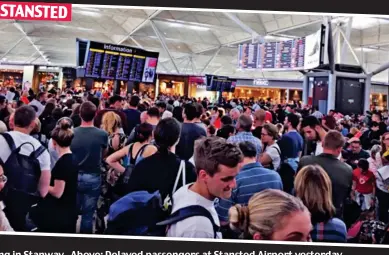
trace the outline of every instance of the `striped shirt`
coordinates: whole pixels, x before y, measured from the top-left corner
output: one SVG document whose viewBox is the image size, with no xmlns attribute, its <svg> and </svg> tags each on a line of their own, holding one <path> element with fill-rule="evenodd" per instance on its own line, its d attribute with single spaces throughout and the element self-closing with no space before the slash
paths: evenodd
<svg viewBox="0 0 389 255">
<path fill-rule="evenodd" d="M 327 223 L 321 222 L 313 225 L 313 229 L 311 232 L 311 237 L 313 242 L 327 242 L 346 243 L 347 241 L 347 231 L 345 223 L 341 220 L 337 218 L 333 218 L 326 222 Z"/>
<path fill-rule="evenodd" d="M 253 143 L 255 146 L 257 151 L 257 155 L 258 157 L 262 150 L 262 145 L 261 141 L 250 132 L 240 132 L 235 135 L 228 138 L 227 142 L 232 143 L 238 144 L 239 143 L 248 141 Z"/>
<path fill-rule="evenodd" d="M 228 222 L 228 211 L 233 205 L 238 204 L 247 205 L 248 201 L 254 194 L 266 189 L 277 189 L 282 190 L 283 188 L 281 179 L 278 173 L 272 170 L 264 168 L 261 164 L 257 162 L 258 163 L 251 163 L 247 164 L 241 169 L 236 178 L 236 188 L 232 190 L 232 196 L 228 199 L 220 199 L 216 206 L 216 210 L 218 213 L 220 221 Z"/>
</svg>

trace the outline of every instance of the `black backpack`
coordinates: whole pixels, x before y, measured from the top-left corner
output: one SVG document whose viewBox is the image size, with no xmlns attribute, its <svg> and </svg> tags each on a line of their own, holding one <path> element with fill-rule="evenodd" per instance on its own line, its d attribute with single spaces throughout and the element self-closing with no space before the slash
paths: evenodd
<svg viewBox="0 0 389 255">
<path fill-rule="evenodd" d="M 132 151 L 134 143 L 130 145 L 129 150 L 128 157 L 129 161 L 124 172 L 119 177 L 115 184 L 114 183 L 113 191 L 115 199 L 113 200 L 116 200 L 116 198 L 121 197 L 127 194 L 129 192 L 127 192 L 129 180 L 133 171 L 135 167 L 136 161 L 140 155 L 142 155 L 144 151 L 149 144 L 146 144 L 141 147 L 137 153 L 135 157 L 133 163 L 131 160 Z"/>
<path fill-rule="evenodd" d="M 28 195 L 34 196 L 38 196 L 38 185 L 41 173 L 40 165 L 37 158 L 45 151 L 45 146 L 40 146 L 39 148 L 35 148 L 34 145 L 28 142 L 22 144 L 16 148 L 14 141 L 10 134 L 6 133 L 1 134 L 6 141 L 11 151 L 11 153 L 7 160 L 4 163 L 0 158 L 0 163 L 3 167 L 4 173 L 8 178 L 8 180 L 5 186 L 5 191 L 7 192 L 14 191 Z M 28 156 L 20 154 L 20 151 L 23 146 L 33 146 L 33 152 Z"/>
</svg>

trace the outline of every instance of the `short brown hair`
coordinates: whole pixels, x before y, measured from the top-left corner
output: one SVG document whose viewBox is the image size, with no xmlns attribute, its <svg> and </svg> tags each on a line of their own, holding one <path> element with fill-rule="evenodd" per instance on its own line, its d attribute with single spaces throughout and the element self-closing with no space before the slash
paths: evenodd
<svg viewBox="0 0 389 255">
<path fill-rule="evenodd" d="M 92 121 L 94 118 L 96 114 L 97 109 L 95 105 L 91 102 L 89 101 L 85 101 L 87 102 L 82 103 L 80 109 L 80 116 L 83 121 L 88 122 Z"/>
<path fill-rule="evenodd" d="M 343 136 L 339 131 L 332 130 L 328 132 L 324 138 L 323 147 L 328 149 L 335 150 L 341 148 L 345 145 L 345 140 Z"/>
<path fill-rule="evenodd" d="M 223 165 L 229 167 L 236 167 L 243 159 L 243 155 L 241 151 L 237 145 L 231 143 L 227 143 L 226 140 L 218 137 L 207 137 L 196 141 L 195 147 L 194 158 L 196 169 L 197 174 L 202 170 L 206 171 L 211 177 L 219 171 L 219 165 Z"/>
<path fill-rule="evenodd" d="M 275 125 L 270 123 L 266 123 L 263 127 L 263 129 L 265 129 L 270 137 L 271 137 L 275 140 L 277 140 L 279 137 L 279 133 L 278 129 Z"/>
<path fill-rule="evenodd" d="M 259 109 L 254 112 L 254 116 L 255 120 L 259 121 L 264 122 L 266 117 L 266 111 L 262 109 Z"/>
</svg>

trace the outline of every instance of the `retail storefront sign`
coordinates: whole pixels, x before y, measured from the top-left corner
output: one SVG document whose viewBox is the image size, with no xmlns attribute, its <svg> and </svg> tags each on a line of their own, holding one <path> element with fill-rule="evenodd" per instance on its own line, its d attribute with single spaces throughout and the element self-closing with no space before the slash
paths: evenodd
<svg viewBox="0 0 389 255">
<path fill-rule="evenodd" d="M 267 86 L 269 85 L 269 81 L 266 79 L 254 79 L 253 81 L 253 85 L 258 86 Z"/>
<path fill-rule="evenodd" d="M 0 19 L 25 20 L 33 20 L 64 22 L 68 22 L 72 20 L 72 4 L 54 3 L 45 3 L 23 2 L 0 2 Z"/>
</svg>

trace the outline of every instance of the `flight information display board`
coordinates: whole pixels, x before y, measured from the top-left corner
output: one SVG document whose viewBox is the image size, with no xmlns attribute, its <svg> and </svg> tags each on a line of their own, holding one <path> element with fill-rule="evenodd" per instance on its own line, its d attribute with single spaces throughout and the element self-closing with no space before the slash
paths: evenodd
<svg viewBox="0 0 389 255">
<path fill-rule="evenodd" d="M 156 72 L 159 54 L 158 52 L 151 52 L 136 48 L 90 41 L 89 40 L 85 69 L 85 77 L 127 81 L 132 81 L 148 83 L 155 83 Z"/>
<path fill-rule="evenodd" d="M 206 75 L 206 90 L 209 91 L 214 91 L 219 92 L 217 91 L 224 92 L 234 92 L 235 90 L 236 85 L 237 81 L 236 79 L 230 79 L 229 77 L 221 76 L 210 75 Z"/>
<path fill-rule="evenodd" d="M 286 41 L 274 42 L 268 42 L 261 44 L 243 44 L 239 45 L 238 60 L 238 67 L 242 69 L 256 69 L 279 70 L 300 70 L 314 68 L 320 65 L 321 61 L 321 49 L 323 33 L 323 28 L 314 34 L 304 37 Z"/>
</svg>

